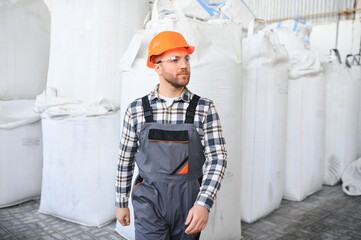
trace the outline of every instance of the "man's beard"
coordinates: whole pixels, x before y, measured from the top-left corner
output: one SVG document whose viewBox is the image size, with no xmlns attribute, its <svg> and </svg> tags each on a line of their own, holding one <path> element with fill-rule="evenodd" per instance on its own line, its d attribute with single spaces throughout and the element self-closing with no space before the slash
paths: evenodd
<svg viewBox="0 0 361 240">
<path fill-rule="evenodd" d="M 186 71 L 182 71 L 178 73 L 177 72 L 176 76 L 169 75 L 169 78 L 167 75 L 169 74 L 164 74 L 163 77 L 167 83 L 168 83 L 174 87 L 177 88 L 181 88 L 187 86 L 189 82 L 190 76 L 190 72 Z"/>
</svg>

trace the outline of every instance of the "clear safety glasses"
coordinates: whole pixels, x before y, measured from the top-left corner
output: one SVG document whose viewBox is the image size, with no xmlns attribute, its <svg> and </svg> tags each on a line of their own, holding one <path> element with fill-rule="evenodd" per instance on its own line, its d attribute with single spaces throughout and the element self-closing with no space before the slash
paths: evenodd
<svg viewBox="0 0 361 240">
<path fill-rule="evenodd" d="M 190 60 L 190 56 L 188 55 L 184 57 L 174 56 L 168 57 L 170 58 L 163 59 L 155 63 L 157 64 L 165 62 L 168 62 L 172 64 L 179 64 L 183 59 L 186 64 L 189 64 Z"/>
</svg>

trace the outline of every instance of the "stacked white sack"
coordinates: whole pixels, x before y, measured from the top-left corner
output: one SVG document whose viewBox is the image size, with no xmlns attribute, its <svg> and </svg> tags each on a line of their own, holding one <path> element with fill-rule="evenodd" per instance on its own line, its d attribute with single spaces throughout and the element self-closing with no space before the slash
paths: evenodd
<svg viewBox="0 0 361 240">
<path fill-rule="evenodd" d="M 295 20 L 287 20 L 275 23 L 269 26 L 268 29 L 271 29 L 276 32 L 280 43 L 285 45 L 286 48 L 289 53 L 291 59 L 291 54 L 298 54 L 299 50 L 300 51 L 308 50 L 314 47 L 310 44 L 310 37 L 313 27 L 310 23 L 306 22 L 302 22 Z"/>
<path fill-rule="evenodd" d="M 266 30 L 253 35 L 253 27 L 250 26 L 248 36 L 244 38 L 242 47 L 243 51 L 242 55 L 243 69 L 244 73 L 242 90 L 243 90 L 242 106 L 241 137 L 241 216 L 243 221 L 251 223 L 268 214 L 279 207 L 282 199 L 283 190 L 286 132 L 288 64 L 288 55 L 284 46 L 278 44 L 276 35 L 272 31 Z"/>
<path fill-rule="evenodd" d="M 294 20 L 286 20 L 286 21 L 275 23 L 267 27 L 267 29 L 271 29 L 276 32 L 278 37 L 279 43 L 285 45 L 286 48 L 289 54 L 290 59 L 292 58 L 292 54 L 298 51 L 303 51 L 303 50 L 311 48 L 309 38 L 310 40 L 310 35 L 312 30 L 312 26 L 307 23 L 302 23 L 298 21 Z"/>
<path fill-rule="evenodd" d="M 28 1 L 0 1 L 0 8 L 0 90 L 0 99 L 10 101 L 0 101 L 0 207 L 11 206 L 40 196 L 42 167 L 42 137 L 40 115 L 33 112 L 32 107 L 34 99 L 45 87 L 49 56 L 50 28 L 50 13 L 42 0 L 30 0 Z"/>
<path fill-rule="evenodd" d="M 81 224 L 92 226 L 102 226 L 115 218 L 114 205 L 114 186 L 120 127 L 119 111 L 120 95 L 120 77 L 119 62 L 132 35 L 141 27 L 146 14 L 149 10 L 149 3 L 141 0 L 131 1 L 98 1 L 94 0 L 60 1 L 46 0 L 52 16 L 51 49 L 47 88 L 38 97 L 33 109 L 42 113 L 43 132 L 44 140 L 44 160 L 42 193 L 39 211 Z"/>
<path fill-rule="evenodd" d="M 284 198 L 290 200 L 301 201 L 311 194 L 321 190 L 323 182 L 323 178 L 325 157 L 325 125 L 326 93 L 325 80 L 322 67 L 318 57 L 313 55 L 311 51 L 306 49 L 303 51 L 298 51 L 293 54 L 290 60 L 290 68 L 288 94 L 287 138 L 286 153 L 284 189 Z"/>
<path fill-rule="evenodd" d="M 326 185 L 334 185 L 339 183 L 343 172 L 348 165 L 348 164 L 357 159 L 358 122 L 359 98 L 360 89 L 358 80 L 353 78 L 350 69 L 341 63 L 337 49 L 333 51 L 338 55 L 338 59 L 330 55 L 332 61 L 326 62 L 323 65 L 325 70 L 326 86 L 326 107 L 325 158 L 324 179 L 323 183 Z"/>
<path fill-rule="evenodd" d="M 220 14 L 216 7 L 212 6 L 208 3 L 206 1 L 182 0 L 177 3 L 179 7 L 188 17 L 192 18 L 201 19 L 206 21 L 212 18 L 217 18 Z M 172 2 L 168 0 L 159 0 L 157 4 L 158 11 L 161 18 L 165 16 L 165 17 L 169 17 L 169 15 L 174 14 L 174 8 Z"/>
<path fill-rule="evenodd" d="M 361 96 L 359 96 L 358 103 L 359 103 L 358 122 L 358 135 L 357 156 L 357 160 L 351 162 L 346 168 L 341 177 L 342 183 L 342 188 L 344 192 L 348 195 L 353 196 L 357 196 L 361 195 L 361 136 Z M 360 54 L 351 55 L 353 54 L 348 54 L 346 58 L 346 66 L 350 67 L 351 74 L 353 79 L 359 83 L 359 88 L 361 88 L 361 69 Z"/>
<path fill-rule="evenodd" d="M 114 219 L 114 185 L 117 150 L 119 142 L 119 112 L 109 114 L 91 117 L 80 116 L 76 117 L 54 118 L 42 118 L 42 124 L 44 144 L 44 151 L 43 176 L 41 198 L 39 211 L 51 215 L 70 221 L 89 226 L 101 226 L 108 223 Z"/>
<path fill-rule="evenodd" d="M 351 74 L 354 79 L 359 82 L 360 91 L 361 93 L 361 61 L 360 54 L 358 54 L 352 55 L 352 54 L 346 58 L 346 63 L 347 65 L 347 61 L 351 69 Z M 357 154 L 357 158 L 361 157 L 361 96 L 360 94 L 358 101 L 359 105 L 358 120 L 358 137 Z"/>
<path fill-rule="evenodd" d="M 284 198 L 296 201 L 301 201 L 308 196 L 322 188 L 323 178 L 325 131 L 325 86 L 322 66 L 314 49 L 310 50 L 312 47 L 309 42 L 312 26 L 308 23 L 304 23 L 293 20 L 288 20 L 273 24 L 269 28 L 276 32 L 280 43 L 284 44 L 289 54 L 290 61 L 289 66 L 288 98 L 287 121 L 286 153 L 285 168 L 284 191 Z"/>
<path fill-rule="evenodd" d="M 50 13 L 42 0 L 30 0 L 26 1 L 0 1 L 0 53 L 0 99 L 6 100 L 17 99 L 34 99 L 44 88 L 46 84 L 46 76 L 48 67 L 50 38 Z"/>
<path fill-rule="evenodd" d="M 40 196 L 41 185 L 42 159 L 42 135 L 40 121 L 40 115 L 33 112 L 32 107 L 34 100 L 14 100 L 10 101 L 0 101 L 0 191 L 0 208 L 17 204 Z"/>
<path fill-rule="evenodd" d="M 238 23 L 242 24 L 242 27 L 248 27 L 249 23 L 255 19 L 255 16 L 248 6 L 244 1 L 236 0 L 226 0 L 228 1 L 221 0 L 217 1 L 203 0 L 193 1 L 195 0 L 183 0 L 178 2 L 179 8 L 184 12 L 187 17 L 201 20 L 206 21 L 213 19 L 217 19 L 221 17 L 232 19 L 232 21 Z M 158 0 L 158 6 L 160 17 L 169 16 L 174 13 L 174 9 L 171 1 L 167 0 Z M 149 2 L 153 2 L 152 0 Z"/>
<path fill-rule="evenodd" d="M 56 88 L 59 97 L 66 97 L 79 99 L 90 102 L 97 101 L 101 98 L 105 98 L 109 100 L 112 105 L 119 106 L 120 98 L 120 77 L 119 62 L 131 38 L 136 31 L 142 27 L 144 19 L 149 9 L 149 3 L 142 0 L 123 1 L 113 0 L 105 1 L 88 0 L 66 1 L 58 1 L 48 0 L 47 3 L 51 11 L 51 39 L 50 58 L 47 87 Z"/>
<path fill-rule="evenodd" d="M 216 20 L 205 22 L 181 17 L 182 13 L 176 2 L 174 1 L 178 17 L 159 19 L 157 8 L 153 9 L 153 18 L 147 25 L 146 29 L 137 34 L 128 48 L 129 52 L 125 53 L 122 65 L 122 85 L 121 112 L 123 117 L 125 109 L 131 101 L 150 92 L 158 82 L 158 77 L 154 70 L 146 68 L 146 57 L 147 47 L 152 37 L 157 33 L 164 30 L 173 30 L 183 33 L 188 43 L 196 46 L 196 50 L 191 57 L 191 68 L 192 74 L 189 86 L 190 90 L 202 96 L 214 100 L 217 109 L 220 116 L 228 152 L 228 164 L 222 186 L 214 205 L 211 210 L 208 225 L 201 235 L 201 239 L 240 239 L 241 233 L 240 212 L 234 209 L 234 204 L 240 204 L 240 193 L 234 189 L 240 189 L 240 162 L 239 158 L 240 154 L 239 144 L 241 111 L 239 108 L 241 100 L 241 81 L 242 75 L 241 62 L 241 26 L 235 24 L 228 20 Z M 134 239 L 134 225 L 124 227 L 117 223 L 116 228 L 117 232 L 130 239 Z"/>
<path fill-rule="evenodd" d="M 231 18 L 233 22 L 241 23 L 244 30 L 247 30 L 250 23 L 254 21 L 256 18 L 255 14 L 252 11 L 246 3 L 242 0 L 226 0 L 219 8 L 220 12 L 226 16 L 227 17 Z"/>
</svg>

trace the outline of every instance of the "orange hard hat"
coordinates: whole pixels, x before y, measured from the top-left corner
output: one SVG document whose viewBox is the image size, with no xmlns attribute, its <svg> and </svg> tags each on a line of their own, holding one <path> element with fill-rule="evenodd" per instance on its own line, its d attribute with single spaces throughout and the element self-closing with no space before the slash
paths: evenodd
<svg viewBox="0 0 361 240">
<path fill-rule="evenodd" d="M 194 46 L 190 46 L 186 41 L 185 39 L 180 33 L 172 31 L 165 31 L 158 33 L 151 41 L 148 48 L 147 66 L 151 68 L 153 68 L 154 63 L 152 57 L 160 55 L 166 51 L 177 48 L 184 48 L 187 50 L 188 54 L 192 54 L 194 52 L 195 48 Z"/>
</svg>

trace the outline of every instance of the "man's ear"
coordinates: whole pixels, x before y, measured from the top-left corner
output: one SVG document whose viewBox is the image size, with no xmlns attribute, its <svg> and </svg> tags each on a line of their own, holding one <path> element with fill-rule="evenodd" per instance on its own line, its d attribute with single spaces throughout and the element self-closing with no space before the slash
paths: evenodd
<svg viewBox="0 0 361 240">
<path fill-rule="evenodd" d="M 157 73 L 159 75 L 163 74 L 162 73 L 162 67 L 158 64 L 154 64 L 153 69 L 154 67 L 154 69 Z"/>
</svg>

